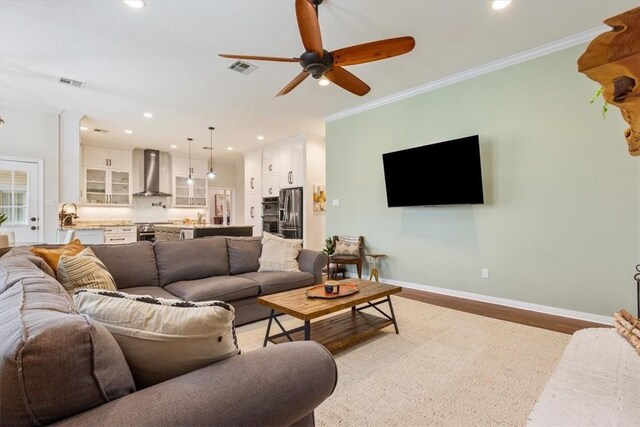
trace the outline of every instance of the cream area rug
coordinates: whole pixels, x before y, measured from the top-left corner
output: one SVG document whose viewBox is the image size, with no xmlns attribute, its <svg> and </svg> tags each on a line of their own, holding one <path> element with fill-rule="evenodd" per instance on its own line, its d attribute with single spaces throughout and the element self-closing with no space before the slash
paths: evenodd
<svg viewBox="0 0 640 427">
<path fill-rule="evenodd" d="M 338 371 L 338 384 L 333 394 L 315 410 L 317 426 L 524 426 L 527 418 L 569 340 L 569 335 L 444 308 L 400 297 L 391 297 L 401 333 L 396 335 L 391 325 L 373 337 L 339 352 L 335 355 Z M 237 327 L 239 346 L 244 353 L 262 347 L 267 320 Z M 303 322 L 283 314 L 279 318 L 288 327 L 299 326 Z"/>
</svg>

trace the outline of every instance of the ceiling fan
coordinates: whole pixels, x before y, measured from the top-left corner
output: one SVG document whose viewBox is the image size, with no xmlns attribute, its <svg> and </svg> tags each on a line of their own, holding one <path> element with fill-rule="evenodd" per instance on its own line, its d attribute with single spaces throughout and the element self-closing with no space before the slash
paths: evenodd
<svg viewBox="0 0 640 427">
<path fill-rule="evenodd" d="M 411 51 L 415 45 L 415 39 L 409 36 L 387 39 L 351 46 L 329 52 L 323 48 L 318 18 L 318 7 L 324 0 L 296 0 L 295 5 L 297 21 L 303 45 L 306 51 L 297 58 L 289 58 L 243 55 L 219 54 L 221 57 L 239 59 L 273 61 L 280 62 L 298 62 L 304 70 L 279 92 L 277 96 L 286 95 L 310 75 L 317 79 L 324 77 L 346 90 L 360 96 L 367 94 L 371 90 L 368 85 L 343 67 L 349 65 L 355 65 L 385 59 L 403 54 Z"/>
</svg>

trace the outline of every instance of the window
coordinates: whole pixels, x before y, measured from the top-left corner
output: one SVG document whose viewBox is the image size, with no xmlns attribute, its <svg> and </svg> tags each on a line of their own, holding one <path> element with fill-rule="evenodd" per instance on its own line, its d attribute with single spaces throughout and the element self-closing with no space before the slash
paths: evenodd
<svg viewBox="0 0 640 427">
<path fill-rule="evenodd" d="M 28 172 L 23 171 L 5 170 L 0 170 L 0 210 L 7 215 L 7 222 L 4 224 L 8 226 L 19 225 L 29 225 L 28 216 L 29 209 L 28 202 L 28 187 L 29 177 Z"/>
</svg>

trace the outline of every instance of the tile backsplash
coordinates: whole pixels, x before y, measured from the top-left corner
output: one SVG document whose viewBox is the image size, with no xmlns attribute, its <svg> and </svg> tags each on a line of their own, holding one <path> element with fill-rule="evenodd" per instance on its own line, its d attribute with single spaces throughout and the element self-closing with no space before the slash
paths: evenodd
<svg viewBox="0 0 640 427">
<path fill-rule="evenodd" d="M 135 223 L 140 222 L 165 222 L 178 221 L 188 218 L 196 220 L 199 212 L 207 216 L 207 209 L 185 208 L 170 208 L 171 199 L 166 197 L 134 197 L 132 205 L 128 207 L 110 207 L 78 206 L 78 212 L 79 220 L 129 220 Z M 160 204 L 165 205 L 164 209 Z"/>
</svg>

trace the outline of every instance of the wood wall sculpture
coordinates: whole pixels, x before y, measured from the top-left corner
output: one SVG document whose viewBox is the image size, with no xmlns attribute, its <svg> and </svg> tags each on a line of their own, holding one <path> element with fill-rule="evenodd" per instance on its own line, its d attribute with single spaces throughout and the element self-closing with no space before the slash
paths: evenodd
<svg viewBox="0 0 640 427">
<path fill-rule="evenodd" d="M 605 20 L 604 23 L 612 27 L 611 31 L 598 35 L 589 45 L 578 61 L 578 68 L 579 72 L 586 74 L 589 78 L 601 84 L 604 98 L 607 102 L 619 108 L 624 119 L 631 127 L 624 132 L 629 146 L 629 151 L 632 156 L 640 156 L 640 6 Z"/>
</svg>

